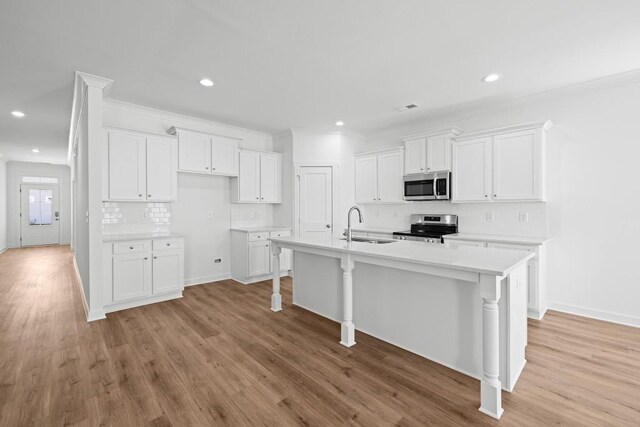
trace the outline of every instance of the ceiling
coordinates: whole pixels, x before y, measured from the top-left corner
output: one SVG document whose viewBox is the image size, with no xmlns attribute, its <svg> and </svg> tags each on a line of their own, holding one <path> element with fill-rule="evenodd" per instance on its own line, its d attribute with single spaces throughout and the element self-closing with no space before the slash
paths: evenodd
<svg viewBox="0 0 640 427">
<path fill-rule="evenodd" d="M 640 68 L 640 0 L 566 0 L 465 0 L 451 1 L 427 0 L 306 0 L 181 0 L 24 0 L 3 2 L 0 18 L 0 151 L 7 159 L 65 163 L 73 88 L 73 72 L 77 70 L 116 80 L 109 96 L 125 101 L 270 132 L 293 128 L 325 128 L 342 119 L 346 128 L 366 133 L 468 105 L 509 99 Z M 500 72 L 504 78 L 493 84 L 482 83 L 479 78 L 492 72 Z M 214 79 L 215 87 L 206 90 L 197 83 L 204 76 Z M 393 108 L 416 102 L 422 108 L 400 113 Z M 28 116 L 15 120 L 9 113 L 18 108 Z M 41 154 L 32 154 L 32 147 L 39 147 Z"/>
</svg>

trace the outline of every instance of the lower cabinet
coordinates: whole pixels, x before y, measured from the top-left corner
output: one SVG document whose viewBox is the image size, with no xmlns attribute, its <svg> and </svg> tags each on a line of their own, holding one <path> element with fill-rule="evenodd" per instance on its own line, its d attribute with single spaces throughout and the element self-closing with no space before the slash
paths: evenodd
<svg viewBox="0 0 640 427">
<path fill-rule="evenodd" d="M 528 317 L 540 320 L 544 315 L 547 309 L 546 284 L 544 271 L 546 266 L 545 259 L 545 245 L 505 243 L 486 241 L 447 239 L 445 235 L 445 243 L 461 246 L 468 246 L 481 247 L 534 252 L 536 256 L 529 261 L 527 266 L 528 280 L 527 301 Z"/>
<path fill-rule="evenodd" d="M 283 237 L 291 236 L 291 229 L 282 229 L 274 230 L 267 228 L 263 230 L 252 228 L 254 229 L 236 229 L 232 230 L 231 242 L 232 251 L 231 262 L 231 274 L 232 278 L 242 283 L 247 284 L 269 279 L 273 273 L 271 245 L 268 238 Z M 290 249 L 282 249 L 280 256 L 280 268 L 281 275 L 288 275 L 292 264 L 292 255 Z"/>
<path fill-rule="evenodd" d="M 145 240 L 111 243 L 105 243 L 103 247 L 104 279 L 104 301 L 105 311 L 109 312 L 174 298 L 181 297 L 184 286 L 184 244 L 182 238 L 169 238 L 167 239 Z"/>
</svg>

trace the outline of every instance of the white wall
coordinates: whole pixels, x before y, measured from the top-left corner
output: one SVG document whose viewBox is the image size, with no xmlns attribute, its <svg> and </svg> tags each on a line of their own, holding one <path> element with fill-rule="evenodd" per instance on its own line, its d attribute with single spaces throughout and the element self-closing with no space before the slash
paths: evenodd
<svg viewBox="0 0 640 427">
<path fill-rule="evenodd" d="M 368 149 L 400 145 L 400 135 L 453 124 L 467 131 L 487 129 L 521 123 L 551 119 L 555 125 L 548 137 L 548 201 L 545 214 L 541 211 L 535 215 L 535 221 L 546 221 L 546 226 L 532 224 L 521 229 L 518 233 L 533 233 L 535 228 L 546 229 L 548 236 L 548 287 L 550 307 L 562 310 L 640 326 L 640 271 L 636 266 L 638 254 L 637 243 L 640 239 L 640 211 L 638 167 L 640 144 L 635 127 L 640 109 L 640 82 L 611 79 L 523 99 L 503 107 L 472 111 L 421 122 L 368 139 Z M 411 210 L 452 210 L 465 213 L 484 209 L 481 205 L 466 207 L 434 203 L 403 208 L 389 207 L 366 209 L 375 220 L 377 210 L 382 215 L 390 215 L 397 210 L 404 215 Z M 519 208 L 494 204 L 492 208 L 511 218 Z M 461 219 L 461 230 L 468 228 L 464 215 Z M 538 204 L 530 204 L 525 209 L 538 209 Z M 495 232 L 495 226 L 487 225 L 487 232 Z M 482 229 L 479 223 L 472 226 Z"/>
<path fill-rule="evenodd" d="M 88 133 L 88 122 L 86 110 L 82 110 L 85 112 L 80 116 L 76 139 L 76 155 L 72 158 L 73 164 L 73 175 L 74 189 L 73 187 L 74 198 L 73 207 L 74 211 L 73 216 L 73 248 L 79 273 L 82 283 L 85 300 L 85 304 L 88 308 L 90 297 L 90 264 L 89 257 L 90 253 L 89 228 L 89 224 L 84 214 L 89 211 L 89 194 Z"/>
<path fill-rule="evenodd" d="M 279 224 L 291 226 L 293 222 L 293 206 L 295 202 L 293 180 L 293 167 L 301 166 L 328 165 L 334 165 L 338 167 L 338 188 L 339 194 L 333 196 L 337 204 L 334 210 L 337 216 L 334 220 L 334 230 L 339 233 L 346 225 L 348 209 L 355 204 L 355 169 L 354 154 L 364 150 L 364 138 L 346 133 L 323 131 L 293 130 L 288 134 L 286 133 L 276 139 L 275 143 L 284 154 L 284 162 L 291 162 L 283 170 L 284 180 L 289 179 L 289 185 L 283 185 L 283 204 L 275 211 L 276 215 L 274 221 Z"/>
<path fill-rule="evenodd" d="M 230 178 L 226 177 L 178 173 L 178 199 L 168 207 L 169 219 L 168 226 L 171 231 L 185 235 L 185 280 L 187 284 L 202 283 L 228 277 L 230 270 L 230 228 L 237 227 L 271 225 L 273 220 L 273 205 L 231 204 Z M 238 146 L 245 148 L 271 151 L 273 147 L 272 137 L 268 134 L 200 119 L 111 100 L 105 100 L 104 117 L 104 125 L 164 134 L 173 126 L 233 137 L 241 139 Z M 146 204 L 121 204 L 126 207 L 122 212 L 127 227 L 103 225 L 103 233 L 109 234 L 118 233 L 147 232 L 152 225 L 139 219 L 139 209 L 146 209 Z M 216 258 L 222 259 L 221 263 L 213 263 Z M 213 214 L 208 218 L 208 211 Z"/>
<path fill-rule="evenodd" d="M 70 169 L 68 165 L 56 165 L 44 163 L 18 162 L 10 161 L 7 164 L 7 186 L 6 188 L 8 197 L 7 204 L 7 245 L 10 247 L 20 247 L 20 185 L 24 176 L 41 177 L 50 177 L 58 179 L 59 194 L 60 224 L 60 244 L 69 244 L 71 236 L 71 192 Z"/>
<path fill-rule="evenodd" d="M 7 180 L 7 166 L 5 160 L 0 153 L 0 253 L 7 249 L 7 191 L 8 187 Z"/>
</svg>

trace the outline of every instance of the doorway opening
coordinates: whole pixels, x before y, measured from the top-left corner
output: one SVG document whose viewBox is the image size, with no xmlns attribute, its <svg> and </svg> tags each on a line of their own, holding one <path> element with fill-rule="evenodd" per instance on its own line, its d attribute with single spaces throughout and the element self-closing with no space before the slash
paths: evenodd
<svg viewBox="0 0 640 427">
<path fill-rule="evenodd" d="M 47 245 L 60 244 L 59 188 L 57 184 L 45 183 L 41 183 L 20 184 L 21 207 L 20 212 L 20 247 Z"/>
</svg>

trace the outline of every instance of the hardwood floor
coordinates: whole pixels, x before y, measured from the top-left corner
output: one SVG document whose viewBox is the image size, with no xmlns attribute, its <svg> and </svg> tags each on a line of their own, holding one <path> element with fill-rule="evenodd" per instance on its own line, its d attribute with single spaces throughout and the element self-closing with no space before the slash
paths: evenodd
<svg viewBox="0 0 640 427">
<path fill-rule="evenodd" d="M 466 425 L 640 425 L 640 330 L 550 311 L 542 322 L 530 321 L 527 366 L 513 394 L 503 393 L 505 412 L 500 423 L 479 412 L 479 381 L 357 332 L 357 345 L 350 349 L 339 345 L 340 325 L 291 305 L 291 280 L 283 280 L 283 313 L 270 312 L 270 282 L 245 286 L 230 280 L 186 288 L 183 299 L 109 314 L 106 320 L 86 323 L 68 246 L 6 251 L 0 258 L 0 426 L 43 425 L 272 425 Z"/>
</svg>

